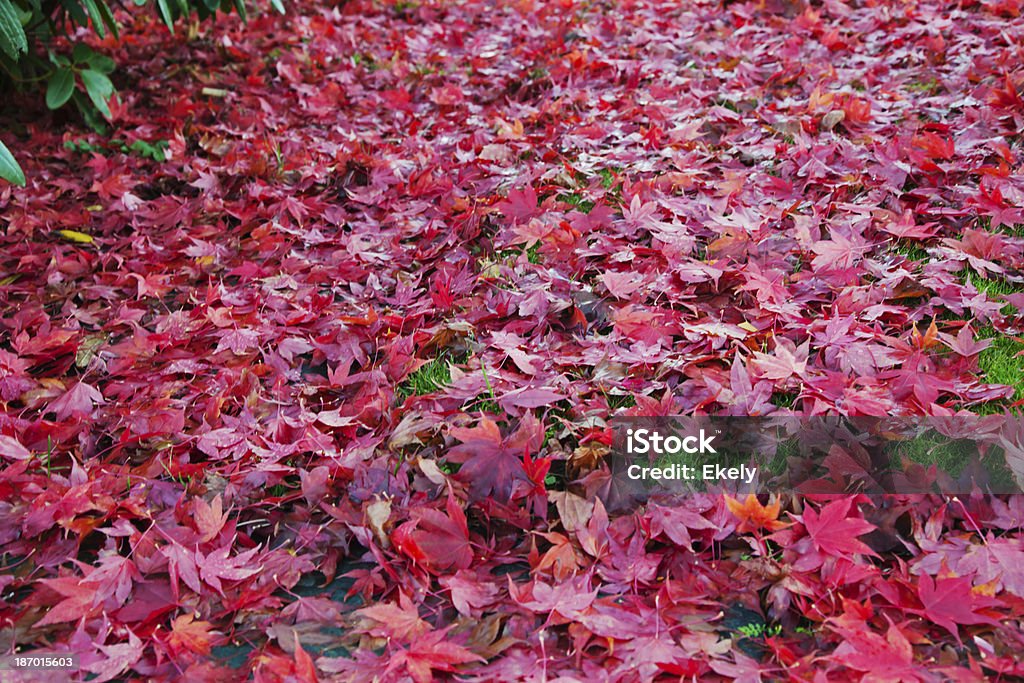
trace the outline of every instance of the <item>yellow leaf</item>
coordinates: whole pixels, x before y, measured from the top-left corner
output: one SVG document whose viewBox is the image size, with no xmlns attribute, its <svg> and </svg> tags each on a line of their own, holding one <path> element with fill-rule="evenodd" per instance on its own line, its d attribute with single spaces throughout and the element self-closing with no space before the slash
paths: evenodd
<svg viewBox="0 0 1024 683">
<path fill-rule="evenodd" d="M 97 351 L 107 342 L 107 335 L 102 333 L 87 336 L 81 341 L 75 357 L 75 365 L 79 368 L 87 368 Z"/>
<path fill-rule="evenodd" d="M 745 321 L 738 324 L 738 327 L 747 331 L 751 333 L 755 333 L 759 331 L 755 326 L 748 322 Z"/>
<path fill-rule="evenodd" d="M 93 243 L 93 238 L 91 235 L 81 232 L 73 230 L 62 229 L 57 231 L 58 235 L 69 241 L 82 244 L 89 244 Z"/>
</svg>

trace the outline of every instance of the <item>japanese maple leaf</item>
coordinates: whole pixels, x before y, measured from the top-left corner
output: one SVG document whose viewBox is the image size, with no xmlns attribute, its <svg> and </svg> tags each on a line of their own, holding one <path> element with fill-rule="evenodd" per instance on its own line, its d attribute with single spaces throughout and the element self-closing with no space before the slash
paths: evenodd
<svg viewBox="0 0 1024 683">
<path fill-rule="evenodd" d="M 759 377 L 770 380 L 783 381 L 795 376 L 802 377 L 806 371 L 809 352 L 809 340 L 798 348 L 791 340 L 781 337 L 777 337 L 774 354 L 755 353 L 751 363 Z"/>
<path fill-rule="evenodd" d="M 98 389 L 84 382 L 79 382 L 59 398 L 50 404 L 49 408 L 55 412 L 59 420 L 64 420 L 75 414 L 86 416 L 91 413 L 95 405 L 104 403 L 104 397 Z"/>
<path fill-rule="evenodd" d="M 0 435 L 0 456 L 9 458 L 15 460 L 30 460 L 33 454 L 29 450 L 13 437 L 4 435 Z"/>
<path fill-rule="evenodd" d="M 177 543 L 172 543 L 161 548 L 160 552 L 168 559 L 168 569 L 173 597 L 177 600 L 179 596 L 179 580 L 185 582 L 188 587 L 198 594 L 202 594 L 202 587 L 196 562 L 196 554 Z"/>
<path fill-rule="evenodd" d="M 906 209 L 898 220 L 882 221 L 879 227 L 886 232 L 900 238 L 925 240 L 939 233 L 940 225 L 937 221 L 920 224 L 916 223 L 912 210 Z"/>
<path fill-rule="evenodd" d="M 934 160 L 947 160 L 952 159 L 955 153 L 954 143 L 952 137 L 943 137 L 936 133 L 928 131 L 925 131 L 913 137 L 911 144 L 915 147 L 923 150 L 928 158 Z"/>
<path fill-rule="evenodd" d="M 245 440 L 243 436 L 230 427 L 222 427 L 205 433 L 197 439 L 197 448 L 204 453 L 212 458 L 221 458 L 236 455 Z"/>
<path fill-rule="evenodd" d="M 450 641 L 445 630 L 425 634 L 414 640 L 408 650 L 403 650 L 394 654 L 388 666 L 388 671 L 399 671 L 404 667 L 416 683 L 429 683 L 435 680 L 434 671 L 450 672 L 455 670 L 458 665 L 474 662 L 482 662 L 486 660 L 462 646 Z"/>
<path fill-rule="evenodd" d="M 1024 418 L 1015 415 L 1012 419 L 1007 419 L 998 437 L 999 443 L 1004 450 L 1006 463 L 1015 477 L 1018 483 L 1024 484 Z"/>
<path fill-rule="evenodd" d="M 497 205 L 497 209 L 515 224 L 524 222 L 535 215 L 538 209 L 537 204 L 537 195 L 531 185 L 522 190 L 511 190 L 506 201 L 501 202 Z"/>
<path fill-rule="evenodd" d="M 687 508 L 681 504 L 668 506 L 654 505 L 649 506 L 650 532 L 652 538 L 662 533 L 677 545 L 692 550 L 690 530 L 703 530 L 710 529 L 719 530 L 719 526 L 698 512 Z"/>
<path fill-rule="evenodd" d="M 132 631 L 128 630 L 129 639 L 127 643 L 120 643 L 109 645 L 100 645 L 99 649 L 103 654 L 105 658 L 82 666 L 87 670 L 96 675 L 91 681 L 103 683 L 114 678 L 139 661 L 144 651 L 144 646 L 140 638 L 135 635 Z"/>
<path fill-rule="evenodd" d="M 828 657 L 833 661 L 848 668 L 868 674 L 864 680 L 895 683 L 899 681 L 908 683 L 918 681 L 932 680 L 926 669 L 915 664 L 913 648 L 900 629 L 894 625 L 890 625 L 884 637 L 864 625 L 859 629 L 839 629 L 845 639 Z"/>
<path fill-rule="evenodd" d="M 929 574 L 922 574 L 918 581 L 918 595 L 924 609 L 907 609 L 906 611 L 921 615 L 949 631 L 960 642 L 958 625 L 988 624 L 999 627 L 1000 622 L 991 616 L 978 612 L 984 609 L 1002 605 L 1000 600 L 978 593 L 973 589 L 971 577 L 966 576 L 938 578 L 934 581 Z"/>
<path fill-rule="evenodd" d="M 90 613 L 96 605 L 96 586 L 85 582 L 80 577 L 59 577 L 55 578 L 42 579 L 41 583 L 58 592 L 64 599 L 47 611 L 43 618 L 35 626 L 41 626 L 77 620 Z"/>
<path fill-rule="evenodd" d="M 210 504 L 201 498 L 196 498 L 194 502 L 194 519 L 197 530 L 200 534 L 199 543 L 205 543 L 214 539 L 227 521 L 228 515 L 224 513 L 221 496 L 217 495 Z"/>
<path fill-rule="evenodd" d="M 168 647 L 173 656 L 180 657 L 188 653 L 193 653 L 207 657 L 211 652 L 213 646 L 219 638 L 220 634 L 212 629 L 212 624 L 206 621 L 196 620 L 192 614 L 181 614 L 173 620 L 167 642 Z"/>
<path fill-rule="evenodd" d="M 964 325 L 955 337 L 945 333 L 937 333 L 938 338 L 952 350 L 958 354 L 965 357 L 970 357 L 976 355 L 993 344 L 993 340 L 988 339 L 975 340 L 973 332 L 970 325 Z"/>
<path fill-rule="evenodd" d="M 769 531 L 776 531 L 788 525 L 778 520 L 780 505 L 779 501 L 771 502 L 766 506 L 762 505 L 754 494 L 748 494 L 745 500 L 741 502 L 728 495 L 725 496 L 725 501 L 728 508 L 740 521 L 738 528 L 739 533 L 750 530 L 765 529 Z"/>
<path fill-rule="evenodd" d="M 842 270 L 850 268 L 860 260 L 866 251 L 870 249 L 871 245 L 859 237 L 847 237 L 837 232 L 832 232 L 830 240 L 824 240 L 814 243 L 811 248 L 816 255 L 812 262 L 812 267 L 816 270 L 822 271 L 831 269 Z"/>
<path fill-rule="evenodd" d="M 262 568 L 258 566 L 248 566 L 252 557 L 260 549 L 254 548 L 239 554 L 234 557 L 228 557 L 231 549 L 230 544 L 213 551 L 204 557 L 197 551 L 196 556 L 196 564 L 202 579 L 219 593 L 223 595 L 221 579 L 230 580 L 241 580 L 258 573 Z"/>
<path fill-rule="evenodd" d="M 107 601 L 106 608 L 119 607 L 125 603 L 131 593 L 134 581 L 140 581 L 142 577 L 135 563 L 130 559 L 121 555 L 111 554 L 101 556 L 98 568 L 84 566 L 87 576 L 84 581 L 96 587 L 95 604 Z"/>
<path fill-rule="evenodd" d="M 671 337 L 678 332 L 678 326 L 674 323 L 671 313 L 659 309 L 649 310 L 634 304 L 628 304 L 614 311 L 613 316 L 615 329 L 631 339 L 641 341 L 650 345 L 663 345 L 667 347 L 671 346 Z"/>
<path fill-rule="evenodd" d="M 862 519 L 848 516 L 853 500 L 850 496 L 827 504 L 818 512 L 808 504 L 802 516 L 797 517 L 803 524 L 814 545 L 820 552 L 837 556 L 855 554 L 877 555 L 856 537 L 870 532 L 877 527 Z"/>
<path fill-rule="evenodd" d="M 624 300 L 628 300 L 633 293 L 643 285 L 644 281 L 644 277 L 642 274 L 630 272 L 620 273 L 621 272 L 608 271 L 601 276 L 601 280 L 610 293 L 616 298 Z"/>
<path fill-rule="evenodd" d="M 26 360 L 13 353 L 0 349 L 0 400 L 8 401 L 14 399 L 33 386 L 34 382 L 28 375 L 30 363 Z"/>
<path fill-rule="evenodd" d="M 416 606 L 406 594 L 400 591 L 398 604 L 392 603 L 378 603 L 356 611 L 355 615 L 369 621 L 365 632 L 379 637 L 396 639 L 402 642 L 408 642 L 430 630 L 430 625 L 420 617 Z"/>
<path fill-rule="evenodd" d="M 580 576 L 572 580 L 560 582 L 551 586 L 535 579 L 531 584 L 518 588 L 509 575 L 509 594 L 517 604 L 536 613 L 549 614 L 556 612 L 567 619 L 573 619 L 592 605 L 598 594 L 598 589 L 588 590 L 590 579 L 586 576 Z"/>
<path fill-rule="evenodd" d="M 292 635 L 292 642 L 293 656 L 289 658 L 282 652 L 266 651 L 262 653 L 255 663 L 254 677 L 255 681 L 270 683 L 318 683 L 317 669 L 311 657 L 303 648 L 299 639 L 298 632 L 293 630 Z"/>
<path fill-rule="evenodd" d="M 759 415 L 775 410 L 774 404 L 769 403 L 773 390 L 772 382 L 765 380 L 753 382 L 742 357 L 738 352 L 730 370 L 730 382 L 729 391 L 732 395 L 730 401 L 728 396 L 717 399 L 732 405 L 739 415 Z M 711 387 L 713 381 L 706 378 Z"/>
<path fill-rule="evenodd" d="M 994 86 L 989 90 L 988 103 L 995 108 L 1008 109 L 1012 110 L 1017 109 L 1024 110 L 1024 103 L 1008 71 L 1004 75 L 1004 80 L 1003 87 Z"/>
<path fill-rule="evenodd" d="M 440 584 L 450 590 L 453 604 L 460 613 L 468 617 L 474 617 L 474 612 L 479 615 L 479 609 L 494 602 L 499 592 L 497 587 L 492 583 L 480 580 L 471 570 L 459 570 L 455 575 L 439 579 Z"/>
<path fill-rule="evenodd" d="M 563 534 L 555 532 L 538 534 L 553 545 L 540 558 L 533 568 L 535 573 L 548 573 L 557 580 L 564 580 L 579 571 L 579 561 L 576 550 L 569 538 Z M 453 590 L 453 602 L 456 597 Z"/>
<path fill-rule="evenodd" d="M 565 395 L 549 388 L 539 387 L 524 387 L 506 393 L 498 399 L 499 404 L 506 409 L 512 406 L 530 409 L 550 405 L 566 398 Z"/>
<path fill-rule="evenodd" d="M 293 632 L 294 636 L 293 648 L 294 648 L 293 654 L 294 664 L 293 668 L 295 680 L 305 683 L 318 683 L 319 679 L 317 674 L 317 670 L 312 658 L 303 648 L 300 642 L 297 632 Z"/>
<path fill-rule="evenodd" d="M 1002 190 L 998 187 L 988 189 L 988 183 L 983 181 L 979 186 L 979 196 L 969 199 L 970 203 L 977 206 L 983 214 L 991 217 L 991 224 L 993 228 L 1004 225 L 1011 226 L 1024 222 L 1024 211 L 1009 204 L 1003 198 Z"/>
<path fill-rule="evenodd" d="M 984 544 L 973 546 L 956 565 L 957 572 L 963 574 L 976 573 L 975 581 L 987 583 L 995 582 L 997 586 L 1019 597 L 1024 597 L 1024 540 L 1009 538 L 996 538 L 991 536 Z"/>
<path fill-rule="evenodd" d="M 260 336 L 256 330 L 246 329 L 231 329 L 219 333 L 220 340 L 214 352 L 216 353 L 228 348 L 236 355 L 242 355 L 259 346 Z"/>
<path fill-rule="evenodd" d="M 633 196 L 628 207 L 623 207 L 622 212 L 626 225 L 632 228 L 648 230 L 653 232 L 659 229 L 672 229 L 671 224 L 658 219 L 659 211 L 659 204 L 654 201 L 643 202 L 638 194 Z M 687 252 L 686 246 L 692 243 L 692 238 L 685 234 L 683 238 L 684 248 L 680 251 Z"/>
<path fill-rule="evenodd" d="M 392 534 L 391 539 L 395 546 L 416 562 L 420 562 L 435 570 L 453 567 L 464 569 L 469 567 L 473 560 L 473 550 L 470 544 L 466 517 L 453 495 L 449 495 L 446 506 L 447 514 L 432 508 L 418 508 L 412 511 L 412 520 L 398 527 Z"/>
<path fill-rule="evenodd" d="M 456 477 L 468 485 L 473 500 L 479 500 L 491 495 L 500 502 L 510 501 L 514 481 L 528 481 L 521 456 L 523 449 L 514 449 L 504 440 L 496 423 L 486 417 L 474 428 L 452 428 L 450 434 L 463 443 L 448 450 L 447 456 L 450 461 L 463 463 Z"/>
</svg>

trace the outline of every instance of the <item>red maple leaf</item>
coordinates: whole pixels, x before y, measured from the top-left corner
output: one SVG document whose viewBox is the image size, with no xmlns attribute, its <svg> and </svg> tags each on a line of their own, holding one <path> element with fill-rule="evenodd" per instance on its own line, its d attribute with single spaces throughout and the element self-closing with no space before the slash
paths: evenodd
<svg viewBox="0 0 1024 683">
<path fill-rule="evenodd" d="M 404 667 L 416 683 L 428 683 L 435 680 L 434 671 L 452 672 L 458 665 L 474 662 L 483 662 L 483 658 L 475 654 L 461 645 L 450 641 L 445 631 L 433 631 L 414 640 L 409 649 L 394 653 L 388 667 L 388 671 L 399 671 Z"/>
<path fill-rule="evenodd" d="M 399 592 L 399 603 L 377 603 L 356 611 L 355 615 L 368 621 L 364 630 L 371 635 L 387 638 L 393 638 L 403 642 L 408 642 L 414 638 L 430 630 L 430 625 L 420 617 L 417 607 L 405 593 Z"/>
<path fill-rule="evenodd" d="M 433 508 L 425 507 L 417 508 L 411 511 L 412 520 L 396 528 L 390 538 L 398 549 L 411 558 L 414 562 L 421 563 L 433 570 L 451 568 L 464 569 L 469 567 L 473 560 L 473 550 L 469 540 L 467 519 L 454 496 L 450 492 L 446 507 L 447 514 Z"/>
<path fill-rule="evenodd" d="M 456 478 L 470 486 L 471 500 L 479 500 L 492 495 L 498 502 L 509 502 L 515 481 L 528 481 L 522 458 L 523 449 L 503 438 L 496 423 L 486 417 L 474 428 L 453 428 L 449 432 L 463 443 L 448 450 L 447 457 L 452 462 L 463 463 Z"/>
<path fill-rule="evenodd" d="M 95 599 L 96 595 L 96 587 L 77 577 L 61 577 L 41 580 L 43 584 L 59 593 L 64 598 L 50 609 L 35 626 L 41 626 L 77 620 L 90 613 L 98 606 Z"/>
<path fill-rule="evenodd" d="M 958 625 L 987 624 L 996 626 L 1000 624 L 997 613 L 986 614 L 978 611 L 1002 605 L 1000 600 L 985 595 L 973 589 L 971 577 L 944 577 L 933 580 L 928 574 L 922 574 L 918 580 L 917 592 L 924 609 L 907 609 L 907 611 L 921 615 L 949 631 L 960 642 Z"/>
<path fill-rule="evenodd" d="M 876 555 L 871 549 L 856 538 L 875 529 L 875 526 L 863 519 L 849 516 L 850 509 L 854 500 L 850 497 L 845 497 L 822 507 L 819 513 L 810 504 L 805 508 L 803 516 L 794 516 L 802 522 L 815 547 L 822 553 L 840 556 L 855 554 Z"/>
</svg>

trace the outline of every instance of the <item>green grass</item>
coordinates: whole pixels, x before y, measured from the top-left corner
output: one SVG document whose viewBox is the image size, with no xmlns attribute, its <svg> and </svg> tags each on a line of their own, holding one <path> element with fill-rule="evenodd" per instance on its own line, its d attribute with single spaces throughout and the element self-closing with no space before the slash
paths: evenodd
<svg viewBox="0 0 1024 683">
<path fill-rule="evenodd" d="M 492 399 L 478 399 L 469 404 L 474 412 L 482 412 L 494 415 L 500 415 L 504 412 L 496 401 Z"/>
<path fill-rule="evenodd" d="M 938 435 L 925 435 L 903 441 L 893 441 L 892 455 L 894 462 L 898 463 L 900 457 L 905 457 L 914 462 L 921 464 L 935 464 L 944 471 L 958 476 L 969 456 L 972 444 L 964 442 L 951 441 Z"/>
<path fill-rule="evenodd" d="M 351 59 L 354 65 L 358 66 L 362 65 L 370 72 L 376 71 L 383 67 L 378 63 L 372 55 L 368 53 L 357 53 L 352 54 Z"/>
<path fill-rule="evenodd" d="M 980 376 L 985 382 L 1009 386 L 1014 389 L 1014 401 L 1024 400 L 1024 358 L 1017 355 L 1024 350 L 1024 344 L 1009 337 L 989 325 L 978 330 L 979 338 L 992 340 L 993 344 L 980 353 L 978 360 Z M 1017 283 L 996 277 L 983 278 L 971 268 L 967 268 L 957 274 L 966 282 L 970 282 L 979 292 L 984 292 L 989 299 L 997 300 L 1006 295 L 1024 292 L 1024 283 Z M 978 407 L 976 411 L 983 414 L 1002 411 L 1006 406 L 1001 402 L 993 402 Z M 1015 309 L 1008 303 L 1001 311 L 1005 315 L 1011 315 Z"/>
<path fill-rule="evenodd" d="M 792 409 L 795 405 L 799 397 L 798 392 L 792 392 L 788 393 L 773 393 L 769 400 L 774 405 L 779 408 L 788 409 Z"/>
<path fill-rule="evenodd" d="M 285 483 L 278 483 L 268 488 L 267 493 L 268 497 L 285 497 L 291 490 Z"/>
<path fill-rule="evenodd" d="M 776 637 L 782 633 L 782 626 L 779 624 L 774 624 L 767 626 L 763 623 L 759 622 L 739 626 L 736 630 L 744 636 L 748 638 L 756 639 L 766 635 L 770 637 Z"/>
<path fill-rule="evenodd" d="M 556 198 L 563 203 L 567 203 L 583 213 L 587 214 L 594 208 L 595 204 L 594 202 L 585 198 L 581 195 L 570 193 L 558 194 Z"/>
<path fill-rule="evenodd" d="M 932 79 L 925 81 L 907 83 L 904 87 L 911 92 L 916 92 L 924 94 L 936 94 L 942 87 L 941 83 L 933 77 Z"/>
<path fill-rule="evenodd" d="M 978 360 L 980 372 L 985 382 L 1006 385 L 1014 388 L 1014 400 L 1024 400 L 1024 358 L 1017 355 L 1024 350 L 1024 344 L 999 333 L 993 327 L 985 327 L 979 333 L 979 337 L 993 340 L 993 344 L 980 353 Z"/>
<path fill-rule="evenodd" d="M 447 357 L 441 356 L 426 363 L 406 378 L 396 389 L 396 395 L 403 401 L 411 396 L 420 396 L 434 393 L 448 385 L 451 380 L 451 375 Z"/>
<path fill-rule="evenodd" d="M 891 252 L 902 255 L 908 259 L 919 262 L 923 262 L 929 260 L 929 255 L 924 247 L 919 243 L 914 241 L 903 239 L 897 239 L 891 245 Z"/>
<path fill-rule="evenodd" d="M 611 411 L 616 411 L 622 409 L 635 407 L 636 403 L 635 397 L 631 394 L 605 394 L 605 396 L 608 406 Z"/>
<path fill-rule="evenodd" d="M 526 256 L 529 263 L 536 265 L 541 263 L 543 259 L 540 253 L 541 244 L 539 241 L 528 248 L 514 249 L 504 249 L 495 251 L 494 256 L 495 263 L 505 262 L 511 265 L 522 255 Z"/>
<path fill-rule="evenodd" d="M 991 276 L 987 278 L 983 278 L 975 271 L 971 268 L 967 268 L 956 274 L 966 282 L 970 282 L 978 291 L 986 294 L 989 298 L 993 299 L 1005 295 L 1024 292 L 1024 283 L 1020 283 L 1012 282 L 996 276 Z"/>
<path fill-rule="evenodd" d="M 544 438 L 542 445 L 547 445 L 551 443 L 557 444 L 561 426 L 560 424 L 552 424 L 546 428 Z"/>
<path fill-rule="evenodd" d="M 733 112 L 738 113 L 740 111 L 736 103 L 732 101 L 725 98 L 719 98 L 713 103 L 716 105 L 727 109 Z"/>
<path fill-rule="evenodd" d="M 895 442 L 891 452 L 893 465 L 899 463 L 899 457 L 903 456 L 914 462 L 924 465 L 935 464 L 939 470 L 945 472 L 954 477 L 959 477 L 965 465 L 978 457 L 978 445 L 970 439 L 959 440 L 941 435 L 936 432 L 929 432 L 915 438 L 902 442 Z M 1008 490 L 1014 488 L 1014 476 L 1007 466 L 1004 457 L 986 457 L 980 462 L 988 474 L 989 480 L 995 487 Z"/>
<path fill-rule="evenodd" d="M 606 190 L 610 190 L 616 183 L 616 176 L 620 173 L 622 169 L 617 167 L 612 167 L 610 168 L 605 168 L 598 171 L 598 175 L 600 175 L 602 185 Z"/>
<path fill-rule="evenodd" d="M 542 259 L 540 253 L 541 242 L 537 242 L 526 250 L 525 251 L 529 263 L 536 265 L 540 263 Z"/>
<path fill-rule="evenodd" d="M 1013 226 L 1005 225 L 1001 225 L 998 232 L 1019 238 L 1024 238 L 1024 224 L 1017 224 Z"/>
</svg>

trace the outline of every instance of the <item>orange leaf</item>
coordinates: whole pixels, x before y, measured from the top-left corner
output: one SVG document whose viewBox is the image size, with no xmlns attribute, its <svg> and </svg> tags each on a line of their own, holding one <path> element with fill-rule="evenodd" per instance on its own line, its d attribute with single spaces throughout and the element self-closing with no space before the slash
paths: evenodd
<svg viewBox="0 0 1024 683">
<path fill-rule="evenodd" d="M 931 347 L 938 343 L 938 332 L 935 318 L 934 317 L 928 329 L 922 336 L 919 330 L 915 327 L 912 333 L 912 341 L 916 347 L 923 350 Z"/>
<path fill-rule="evenodd" d="M 220 634 L 211 630 L 211 623 L 206 621 L 195 621 L 191 614 L 184 614 L 175 618 L 172 623 L 170 635 L 168 639 L 168 647 L 173 655 L 179 656 L 187 652 L 196 653 L 203 656 L 210 656 L 214 638 Z"/>
<path fill-rule="evenodd" d="M 764 528 L 770 531 L 775 531 L 785 527 L 786 523 L 779 521 L 780 505 L 778 500 L 763 507 L 754 494 L 748 494 L 745 500 L 741 502 L 727 495 L 725 499 L 728 508 L 741 522 L 738 528 L 740 532 Z"/>
</svg>

